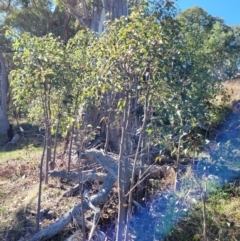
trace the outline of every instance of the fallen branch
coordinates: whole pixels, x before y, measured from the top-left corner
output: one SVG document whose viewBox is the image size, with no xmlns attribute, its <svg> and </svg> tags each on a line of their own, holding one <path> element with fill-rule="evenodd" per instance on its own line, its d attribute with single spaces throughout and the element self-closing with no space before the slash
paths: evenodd
<svg viewBox="0 0 240 241">
<path fill-rule="evenodd" d="M 111 156 L 106 154 L 102 151 L 101 151 L 94 149 L 88 149 L 90 150 L 86 150 L 82 155 L 82 158 L 85 158 L 91 161 L 99 163 L 103 168 L 107 171 L 115 178 L 117 178 L 118 169 L 118 165 L 116 161 L 116 159 Z"/>
<path fill-rule="evenodd" d="M 89 209 L 88 204 L 86 201 L 82 201 L 84 202 L 80 203 L 73 208 L 68 212 L 65 214 L 56 222 L 41 230 L 32 236 L 31 236 L 25 240 L 28 241 L 43 241 L 51 238 L 55 235 L 57 234 L 64 228 L 72 221 L 74 216 L 81 210 L 81 208 L 82 204 L 85 210 Z M 111 190 L 116 180 L 116 179 L 111 176 L 112 175 L 107 175 L 105 179 L 102 187 L 97 194 L 92 196 L 90 199 L 92 203 L 96 206 L 105 201 L 108 197 L 109 193 Z"/>
<path fill-rule="evenodd" d="M 64 171 L 57 171 L 55 170 L 48 172 L 50 176 L 51 177 L 57 177 L 69 179 L 74 180 L 78 180 L 79 178 L 79 174 L 77 173 L 72 173 Z M 83 174 L 83 178 L 82 178 L 84 182 L 90 180 L 98 180 L 103 181 L 106 175 L 101 173 L 97 174 L 98 173 L 92 173 L 88 174 Z"/>
<path fill-rule="evenodd" d="M 97 224 L 99 220 L 100 214 L 100 210 L 101 212 L 100 208 L 96 207 L 92 204 L 90 199 L 88 197 L 88 192 L 86 192 L 85 195 L 85 200 L 87 201 L 89 208 L 91 208 L 94 212 L 94 216 L 92 224 L 93 224 L 90 231 L 88 239 L 88 241 L 91 241 L 94 234 L 97 228 Z"/>
<path fill-rule="evenodd" d="M 61 199 L 64 197 L 69 197 L 73 195 L 76 191 L 79 191 L 79 184 L 77 184 L 69 190 L 64 193 L 60 198 Z"/>
<path fill-rule="evenodd" d="M 9 146 L 7 145 L 11 144 L 13 145 L 17 143 L 20 138 L 20 135 L 19 134 L 15 134 L 12 139 L 12 140 L 7 143 L 4 147 Z"/>
<path fill-rule="evenodd" d="M 98 163 L 115 178 L 117 178 L 118 166 L 118 164 L 115 158 L 110 155 L 105 154 L 103 151 L 94 149 L 89 149 L 84 152 L 81 157 L 89 160 L 93 162 L 97 162 Z M 170 166 L 166 165 L 162 166 L 154 165 L 145 165 L 143 168 L 144 175 L 145 175 L 149 174 L 151 178 L 156 178 L 165 177 L 170 169 L 172 169 Z M 130 163 L 129 172 L 129 179 L 130 177 L 131 171 L 133 167 L 132 163 Z M 136 173 L 138 173 L 139 165 L 137 165 L 136 169 Z"/>
<path fill-rule="evenodd" d="M 116 180 L 117 176 L 118 169 L 118 165 L 115 158 L 100 151 L 95 149 L 86 150 L 82 155 L 82 156 L 87 159 L 98 163 L 107 171 L 112 175 L 103 176 L 103 184 L 101 188 L 97 194 L 92 196 L 89 200 L 94 206 L 98 206 L 100 203 L 105 202 Z M 61 217 L 58 221 L 43 229 L 26 239 L 26 241 L 43 241 L 51 238 L 58 233 L 70 223 L 77 214 L 81 216 L 81 209 L 88 210 L 89 208 L 89 203 L 85 200 L 80 203 L 73 208 L 68 212 Z M 148 167 L 144 170 L 149 169 L 149 172 L 159 177 L 160 175 L 164 174 L 163 167 L 155 167 L 157 166 L 150 168 Z M 85 175 L 86 178 L 93 177 L 94 173 L 90 174 Z M 58 172 L 54 171 L 49 174 L 53 176 Z M 96 174 L 99 179 L 100 175 Z M 65 174 L 62 175 L 69 175 L 69 173 Z"/>
</svg>

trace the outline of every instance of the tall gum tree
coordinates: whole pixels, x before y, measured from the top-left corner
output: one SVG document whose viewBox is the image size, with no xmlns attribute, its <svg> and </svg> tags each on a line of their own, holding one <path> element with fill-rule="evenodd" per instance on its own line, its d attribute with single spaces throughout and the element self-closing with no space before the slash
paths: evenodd
<svg viewBox="0 0 240 241">
<path fill-rule="evenodd" d="M 55 2 L 60 5 L 64 5 L 67 11 L 73 16 L 85 27 L 89 28 L 95 32 L 101 34 L 104 28 L 104 22 L 107 20 L 113 20 L 120 17 L 124 15 L 127 16 L 129 7 L 132 4 L 127 3 L 127 0 L 96 0 L 92 1 L 84 0 L 60 0 Z"/>
<path fill-rule="evenodd" d="M 114 21 L 112 24 L 106 25 L 106 32 L 96 41 L 94 46 L 91 51 L 95 54 L 96 76 L 91 79 L 99 80 L 100 86 L 97 81 L 92 82 L 93 87 L 97 85 L 103 94 L 107 92 L 118 92 L 120 97 L 115 107 L 113 107 L 115 114 L 119 113 L 122 128 L 119 152 L 118 175 L 118 192 L 119 198 L 117 234 L 117 240 L 123 240 L 123 233 L 125 232 L 126 216 L 126 212 L 127 194 L 129 190 L 129 184 L 130 180 L 129 171 L 132 160 L 127 157 L 135 154 L 135 165 L 139 160 L 140 152 L 140 145 L 145 150 L 146 136 L 146 124 L 149 119 L 148 113 L 150 98 L 154 98 L 153 96 L 159 95 L 159 92 L 155 92 L 156 89 L 162 92 L 162 100 L 171 89 L 163 89 L 166 81 L 162 75 L 169 71 L 176 51 L 169 40 L 175 37 L 164 30 L 168 28 L 163 27 L 159 24 L 158 19 L 153 16 L 144 16 L 144 9 L 141 11 L 133 11 L 127 18 L 123 17 Z M 140 117 L 135 126 L 134 120 L 135 116 L 134 110 L 138 106 L 145 106 L 144 119 Z M 141 132 L 138 141 L 138 149 L 130 148 L 133 144 L 134 136 L 138 135 L 137 130 Z M 144 155 L 141 155 L 141 165 L 144 165 Z M 133 178 L 135 175 L 135 170 L 133 170 Z M 125 237 L 129 234 L 125 233 Z M 115 142 L 117 138 L 115 135 Z"/>
<path fill-rule="evenodd" d="M 2 23 L 0 23 L 0 63 L 1 77 L 0 88 L 1 92 L 0 97 L 0 133 L 6 133 L 6 132 L 9 127 L 9 123 L 7 113 L 7 107 L 9 86 L 8 77 L 8 73 L 6 64 L 4 56 L 4 52 L 9 43 L 5 37 L 5 30 Z M 7 0 L 9 1 L 0 1 L 0 13 L 2 16 L 0 19 L 0 21 L 3 21 L 6 13 L 9 9 L 11 4 L 11 0 Z"/>
<path fill-rule="evenodd" d="M 0 55 L 1 73 L 1 100 L 0 119 L 0 133 L 6 133 L 7 130 L 9 126 L 9 123 L 7 113 L 7 96 L 9 87 L 8 76 L 4 57 L 2 52 L 0 49 Z"/>
<path fill-rule="evenodd" d="M 122 16 L 128 16 L 129 8 L 132 4 L 127 3 L 127 0 L 96 0 L 92 1 L 84 0 L 57 0 L 56 3 L 60 8 L 63 7 L 66 9 L 67 13 L 76 18 L 79 23 L 83 26 L 95 32 L 99 36 L 101 36 L 104 30 L 104 22 L 109 20 L 111 21 Z M 114 123 L 115 119 L 111 111 L 106 114 L 106 111 L 102 111 L 96 106 L 92 108 L 92 111 L 88 110 L 87 116 L 85 117 L 85 121 L 92 125 L 94 129 L 101 124 L 101 137 L 108 139 L 112 144 L 114 149 L 118 151 L 119 147 L 113 140 L 118 134 L 114 128 L 109 128 L 108 122 Z M 112 98 L 112 92 L 108 92 L 103 99 L 102 104 L 105 110 L 111 108 Z M 107 150 L 107 144 L 106 147 Z"/>
</svg>

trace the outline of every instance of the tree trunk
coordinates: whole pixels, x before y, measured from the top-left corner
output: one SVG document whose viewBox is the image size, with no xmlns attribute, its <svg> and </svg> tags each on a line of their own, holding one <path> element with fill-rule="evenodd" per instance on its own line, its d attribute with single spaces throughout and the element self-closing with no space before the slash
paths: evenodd
<svg viewBox="0 0 240 241">
<path fill-rule="evenodd" d="M 42 184 L 43 168 L 43 163 L 45 154 L 46 146 L 46 135 L 44 138 L 44 148 L 42 154 L 40 165 L 39 183 L 38 202 L 37 207 L 36 226 L 36 232 L 38 232 L 40 227 L 40 215 L 41 205 L 42 189 Z"/>
<path fill-rule="evenodd" d="M 69 173 L 70 171 L 71 159 L 72 153 L 73 139 L 73 135 L 74 131 L 75 121 L 72 125 L 71 129 L 71 133 L 69 138 L 70 138 L 69 154 L 68 157 L 68 164 L 67 167 Z"/>
<path fill-rule="evenodd" d="M 60 111 L 58 111 L 58 116 L 56 129 L 55 134 L 54 141 L 53 156 L 53 163 L 55 163 L 56 155 L 57 143 L 58 139 L 58 135 L 60 123 L 61 115 L 60 116 Z"/>
<path fill-rule="evenodd" d="M 144 150 L 145 146 L 142 145 L 146 142 L 142 139 L 146 137 L 145 136 L 146 129 L 148 117 L 148 113 L 149 105 L 148 107 L 149 101 L 149 90 L 148 88 L 147 93 L 145 98 L 144 115 L 143 122 L 141 127 L 141 131 L 140 131 L 138 143 L 137 148 L 135 152 L 135 156 L 132 170 L 132 174 L 129 192 L 128 205 L 127 216 L 126 229 L 125 234 L 124 241 L 127 241 L 128 239 L 129 224 L 130 222 L 132 207 L 132 198 L 133 194 L 132 191 L 134 186 L 135 180 L 135 175 L 137 163 L 139 158 L 140 148 L 141 146 Z M 145 162 L 144 164 L 143 160 L 141 156 L 140 162 L 139 175 L 139 180 L 144 172 L 144 168 Z M 139 194 L 139 189 L 142 190 L 143 188 L 141 183 L 140 182 L 138 188 L 138 192 Z"/>
<path fill-rule="evenodd" d="M 71 17 L 72 16 L 68 13 L 67 12 L 64 22 L 63 27 L 63 31 L 62 38 L 65 44 L 66 42 L 67 44 L 68 36 L 69 24 Z"/>
<path fill-rule="evenodd" d="M 72 15 L 84 26 L 91 29 L 92 30 L 100 35 L 101 35 L 103 30 L 104 30 L 104 21 L 109 20 L 113 20 L 122 16 L 128 14 L 128 7 L 127 0 L 95 0 L 90 3 L 92 4 L 88 4 L 85 0 L 80 0 L 76 5 L 76 1 L 72 1 L 65 2 L 68 12 Z M 80 5 L 81 6 L 81 10 L 75 8 Z"/>
<path fill-rule="evenodd" d="M 126 0 L 99 0 L 97 1 L 96 2 L 96 7 L 93 9 L 91 19 L 90 26 L 89 26 L 93 31 L 98 32 L 100 36 L 101 35 L 103 30 L 104 30 L 104 21 L 109 20 L 113 20 L 129 13 L 128 12 L 127 4 Z M 109 16 L 107 20 L 107 15 Z"/>
<path fill-rule="evenodd" d="M 116 241 L 122 241 L 125 226 L 126 218 L 126 210 L 127 212 L 126 205 L 126 201 L 127 199 L 125 195 L 126 183 L 127 182 L 126 177 L 126 152 L 125 154 L 126 147 L 125 143 L 126 141 L 126 137 L 127 133 L 126 133 L 129 117 L 129 107 L 130 103 L 128 97 L 125 97 L 126 102 L 126 106 L 124 108 L 124 115 L 122 125 L 122 132 L 120 146 L 119 160 L 118 167 L 118 198 L 119 202 L 118 207 L 118 217 L 117 226 Z"/>
<path fill-rule="evenodd" d="M 1 49 L 0 51 L 0 55 L 1 73 L 1 100 L 0 119 L 0 133 L 6 133 L 9 127 L 9 123 L 7 115 L 7 97 L 9 86 L 8 77 L 5 62 Z"/>
<path fill-rule="evenodd" d="M 53 170 L 54 168 L 54 164 L 55 163 L 51 162 L 51 151 L 52 147 L 51 149 L 52 142 L 51 131 L 51 127 L 47 121 L 45 129 L 45 136 L 46 140 L 45 143 L 46 153 L 46 157 L 45 174 L 45 184 L 48 184 L 48 172 L 50 166 L 50 170 Z"/>
<path fill-rule="evenodd" d="M 149 102 L 149 85 L 147 91 L 145 98 L 144 111 L 144 117 L 141 131 L 140 135 L 142 136 L 139 138 L 139 142 L 141 138 L 141 143 L 140 142 L 141 148 L 141 153 L 140 164 L 139 177 L 141 178 L 142 175 L 144 171 L 144 166 L 146 163 L 146 151 L 147 153 L 146 146 L 146 130 L 148 118 Z M 138 187 L 138 189 L 137 193 L 138 197 L 142 197 L 143 195 L 145 183 L 143 182 L 141 182 Z"/>
<path fill-rule="evenodd" d="M 47 135 L 47 159 L 49 164 L 50 170 L 53 170 L 55 166 L 55 163 L 51 160 L 52 154 L 52 140 L 51 131 L 51 127 L 49 126 L 47 130 L 48 134 Z"/>
</svg>

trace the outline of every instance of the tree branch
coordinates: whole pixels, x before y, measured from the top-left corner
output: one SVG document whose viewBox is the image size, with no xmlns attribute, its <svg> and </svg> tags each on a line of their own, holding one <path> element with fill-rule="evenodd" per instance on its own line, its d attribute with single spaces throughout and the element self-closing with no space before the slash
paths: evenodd
<svg viewBox="0 0 240 241">
<path fill-rule="evenodd" d="M 82 205 L 86 211 L 89 207 L 88 203 L 85 199 L 84 201 L 80 203 L 73 208 L 68 212 L 61 217 L 56 223 L 54 223 L 47 227 L 41 230 L 32 236 L 26 239 L 28 241 L 43 241 L 49 239 L 58 233 L 72 221 L 74 216 L 81 210 Z M 96 195 L 93 195 L 90 199 L 91 203 L 96 206 L 105 201 L 108 197 L 108 195 L 112 188 L 114 183 L 117 180 L 110 175 L 107 175 L 105 179 L 102 187 Z"/>
<path fill-rule="evenodd" d="M 9 0 L 6 7 L 3 7 L 3 5 L 0 9 L 3 11 L 4 11 L 8 10 L 11 4 L 11 0 Z"/>
<path fill-rule="evenodd" d="M 65 4 L 68 12 L 73 16 L 81 23 L 86 27 L 90 28 L 89 27 L 89 19 L 86 18 L 86 16 L 82 16 L 78 11 L 76 11 L 74 7 L 69 4 L 65 1 L 64 2 Z M 85 12 L 84 13 L 85 15 Z"/>
<path fill-rule="evenodd" d="M 64 171 L 58 171 L 55 170 L 48 172 L 50 176 L 51 177 L 59 177 L 74 180 L 78 180 L 79 178 L 79 174 L 77 173 L 71 173 Z M 106 175 L 104 174 L 98 173 L 100 174 L 95 173 L 92 173 L 88 174 L 83 174 L 83 180 L 84 182 L 88 180 L 99 180 L 103 181 Z"/>
<path fill-rule="evenodd" d="M 118 169 L 118 165 L 115 158 L 109 155 L 107 155 L 102 151 L 101 151 L 94 149 L 88 149 L 90 150 L 86 150 L 82 155 L 83 155 L 82 157 L 87 159 L 91 161 L 97 162 L 98 163 L 107 171 L 115 178 L 117 178 Z"/>
</svg>

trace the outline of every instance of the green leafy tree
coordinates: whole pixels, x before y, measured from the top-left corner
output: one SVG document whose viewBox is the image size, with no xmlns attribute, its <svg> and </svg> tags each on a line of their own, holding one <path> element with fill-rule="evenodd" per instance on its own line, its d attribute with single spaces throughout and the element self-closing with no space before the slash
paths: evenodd
<svg viewBox="0 0 240 241">
<path fill-rule="evenodd" d="M 183 29 L 189 37 L 192 36 L 192 38 L 197 37 L 195 40 L 204 47 L 204 51 L 208 51 L 208 54 L 213 58 L 215 58 L 215 64 L 213 70 L 214 76 L 220 78 L 224 79 L 228 79 L 235 74 L 237 70 L 236 61 L 234 58 L 235 53 L 240 51 L 239 49 L 237 37 L 234 32 L 234 28 L 226 25 L 222 19 L 215 17 L 210 15 L 202 9 L 198 7 L 193 7 L 179 14 L 178 18 L 183 25 Z"/>
<path fill-rule="evenodd" d="M 133 11 L 127 18 L 123 17 L 113 22 L 106 25 L 106 33 L 96 41 L 93 51 L 95 55 L 96 71 L 96 77 L 100 82 L 102 96 L 110 91 L 118 92 L 120 98 L 115 108 L 117 113 L 123 113 L 122 128 L 122 133 L 120 143 L 118 178 L 119 194 L 119 211 L 117 231 L 117 240 L 122 240 L 122 236 L 126 219 L 126 206 L 127 200 L 126 195 L 129 190 L 129 170 L 130 160 L 126 156 L 131 155 L 135 152 L 135 159 L 134 166 L 136 166 L 140 151 L 140 146 L 144 151 L 146 140 L 146 124 L 149 119 L 149 110 L 152 102 L 159 100 L 159 91 L 161 91 L 161 101 L 167 101 L 171 93 L 171 88 L 168 89 L 168 79 L 164 77 L 171 69 L 177 50 L 173 43 L 177 37 L 177 31 L 167 31 L 168 27 L 173 24 L 177 24 L 172 18 L 168 19 L 166 18 L 163 24 L 159 24 L 158 18 L 154 15 L 145 14 L 144 9 L 141 11 Z M 141 122 L 137 121 L 137 126 L 134 126 L 134 115 L 130 114 L 138 105 L 144 106 L 144 118 Z M 136 151 L 132 147 L 132 136 L 136 135 L 136 131 L 140 126 L 140 134 Z M 141 165 L 145 165 L 144 155 L 141 155 Z M 133 168 L 133 178 L 135 175 L 135 168 Z M 132 180 L 132 188 L 134 181 L 134 177 Z M 131 197 L 128 205 L 131 205 Z M 127 239 L 127 232 L 125 236 Z M 93 86 L 97 83 L 93 83 Z"/>
<path fill-rule="evenodd" d="M 48 165 L 51 164 L 49 168 L 54 169 L 54 163 L 51 163 L 51 138 L 53 122 L 57 118 L 59 103 L 63 97 L 64 90 L 65 88 L 63 84 L 64 83 L 62 72 L 65 68 L 64 65 L 65 57 L 63 45 L 60 40 L 56 39 L 51 35 L 40 38 L 36 37 L 32 37 L 28 34 L 23 34 L 20 39 L 19 37 L 13 45 L 17 52 L 15 55 L 15 64 L 17 68 L 12 71 L 12 79 L 11 83 L 14 101 L 22 105 L 28 105 L 29 117 L 34 121 L 36 121 L 40 124 L 44 125 L 46 138 L 46 154 L 47 158 L 46 165 L 45 182 L 48 183 Z"/>
<path fill-rule="evenodd" d="M 129 16 L 109 21 L 105 26 L 105 32 L 99 37 L 87 30 L 82 30 L 66 44 L 50 35 L 39 37 L 24 33 L 14 44 L 16 70 L 12 71 L 12 80 L 13 94 L 15 102 L 22 105 L 29 105 L 29 118 L 45 125 L 46 133 L 46 144 L 47 158 L 46 175 L 47 177 L 48 164 L 51 160 L 51 137 L 54 132 L 63 131 L 67 125 L 73 130 L 79 123 L 76 117 L 78 107 L 82 105 L 89 109 L 97 103 L 102 114 L 100 119 L 105 121 L 107 127 L 105 133 L 106 140 L 115 141 L 119 147 L 118 180 L 119 212 L 117 230 L 117 240 L 128 239 L 129 222 L 131 214 L 132 193 L 134 186 L 137 161 L 140 165 L 139 177 L 143 174 L 143 167 L 146 162 L 146 146 L 151 144 L 160 143 L 169 134 L 178 135 L 178 155 L 183 134 L 200 122 L 210 121 L 211 117 L 208 102 L 221 92 L 221 79 L 214 72 L 229 59 L 230 53 L 229 45 L 237 34 L 233 32 L 218 19 L 210 17 L 202 10 L 193 10 L 174 19 L 174 12 L 170 6 L 161 4 L 151 11 L 145 6 L 132 9 Z M 76 2 L 63 2 L 72 12 L 79 6 L 83 12 L 88 3 L 76 6 Z M 120 135 L 111 135 L 109 130 L 118 128 L 121 127 Z M 97 32 L 102 31 L 102 18 L 98 23 Z M 103 6 L 98 6 L 100 16 L 105 11 Z M 136 108 L 144 109 L 141 114 L 136 115 Z M 129 157 L 134 156 L 133 164 Z M 128 173 L 132 167 L 132 176 Z M 137 137 L 137 144 L 132 140 Z M 86 26 L 92 29 L 91 24 Z M 217 40 L 216 36 L 222 37 Z"/>
<path fill-rule="evenodd" d="M 5 25 L 6 25 L 17 31 L 21 32 L 25 31 L 30 33 L 36 36 L 43 36 L 49 33 L 53 33 L 56 37 L 60 36 L 66 44 L 67 40 L 75 34 L 78 28 L 74 21 L 67 12 L 55 5 L 53 1 L 49 0 L 42 0 L 38 1 L 32 0 L 27 2 L 28 4 L 17 6 L 19 5 L 12 5 L 7 14 L 4 21 Z"/>
<path fill-rule="evenodd" d="M 66 45 L 69 38 L 75 35 L 79 27 L 71 16 L 62 9 L 54 5 L 53 1 L 48 0 L 32 1 L 20 1 L 16 1 L 0 2 L 0 10 L 2 18 L 0 24 L 0 33 L 1 39 L 0 43 L 2 72 L 3 78 L 1 78 L 2 83 L 1 86 L 1 104 L 2 108 L 1 115 L 1 123 L 0 125 L 2 133 L 6 131 L 8 127 L 8 114 L 10 107 L 13 107 L 15 113 L 15 108 L 10 101 L 11 99 L 11 90 L 7 87 L 9 86 L 8 79 L 8 74 L 14 67 L 12 59 L 13 51 L 11 44 L 12 40 L 12 36 L 5 37 L 5 33 L 7 29 L 13 29 L 20 34 L 25 31 L 35 36 L 43 36 L 49 33 L 53 33 L 57 37 L 60 35 Z"/>
</svg>

